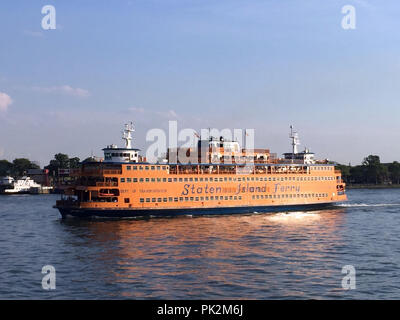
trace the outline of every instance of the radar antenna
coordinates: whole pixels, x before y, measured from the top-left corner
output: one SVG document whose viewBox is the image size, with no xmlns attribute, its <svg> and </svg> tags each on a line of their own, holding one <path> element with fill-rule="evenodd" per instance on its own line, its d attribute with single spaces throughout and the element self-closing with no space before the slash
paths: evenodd
<svg viewBox="0 0 400 320">
<path fill-rule="evenodd" d="M 298 152 L 297 146 L 300 145 L 299 137 L 297 132 L 293 131 L 293 127 L 294 126 L 290 125 L 290 134 L 289 136 L 292 141 L 292 159 L 296 158 L 295 157 L 295 153 L 296 155 Z"/>
<path fill-rule="evenodd" d="M 125 124 L 125 128 L 122 133 L 123 134 L 122 139 L 125 140 L 126 148 L 127 149 L 132 149 L 132 132 L 136 131 L 135 130 L 133 124 L 133 122 L 128 123 L 130 124 Z"/>
</svg>

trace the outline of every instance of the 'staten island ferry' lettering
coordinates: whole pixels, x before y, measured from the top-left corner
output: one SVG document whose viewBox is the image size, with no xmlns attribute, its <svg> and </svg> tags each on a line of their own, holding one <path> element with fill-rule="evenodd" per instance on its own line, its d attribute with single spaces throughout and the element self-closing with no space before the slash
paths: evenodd
<svg viewBox="0 0 400 320">
<path fill-rule="evenodd" d="M 104 158 L 99 161 L 84 161 L 79 168 L 70 172 L 76 182 L 65 187 L 63 198 L 57 202 L 55 208 L 59 209 L 63 218 L 68 216 L 85 217 L 97 216 L 103 217 L 167 216 L 181 214 L 208 214 L 266 212 L 309 209 L 329 206 L 336 202 L 346 201 L 345 185 L 338 170 L 326 160 L 318 161 L 314 159 L 314 154 L 306 149 L 302 152 L 298 152 L 298 134 L 291 129 L 292 152 L 284 154 L 284 158 L 278 158 L 267 149 L 241 149 L 238 141 L 226 141 L 222 136 L 218 139 L 211 136 L 204 140 L 200 139 L 196 148 L 184 148 L 169 149 L 167 158 L 157 163 L 148 163 L 139 153 L 139 149 L 132 148 L 132 136 L 133 128 L 130 124 L 125 126 L 123 138 L 126 144 L 124 149 L 112 144 L 104 149 Z M 191 161 L 180 162 L 176 154 L 185 154 Z"/>
</svg>

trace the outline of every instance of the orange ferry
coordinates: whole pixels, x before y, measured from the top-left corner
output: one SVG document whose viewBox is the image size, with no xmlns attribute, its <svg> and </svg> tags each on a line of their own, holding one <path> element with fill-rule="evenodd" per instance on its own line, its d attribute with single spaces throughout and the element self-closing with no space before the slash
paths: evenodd
<svg viewBox="0 0 400 320">
<path fill-rule="evenodd" d="M 199 139 L 197 149 L 169 149 L 167 160 L 156 163 L 149 163 L 139 154 L 140 150 L 132 147 L 132 124 L 127 124 L 124 131 L 125 148 L 118 148 L 115 144 L 103 149 L 105 159 L 82 162 L 79 169 L 72 170 L 71 175 L 76 179 L 72 185 L 64 186 L 64 194 L 54 207 L 59 210 L 63 218 L 70 216 L 81 217 L 119 217 L 189 215 L 196 214 L 223 214 L 301 210 L 324 207 L 347 200 L 344 183 L 338 170 L 326 160 L 318 161 L 314 159 L 314 154 L 306 149 L 302 152 L 297 152 L 298 136 L 291 128 L 292 152 L 284 154 L 284 158 L 278 158 L 267 149 L 241 149 L 237 141 L 227 141 L 222 137 L 218 138 L 210 137 L 205 140 Z M 191 161 L 185 163 L 171 159 L 176 157 L 177 152 L 183 152 L 191 157 Z"/>
</svg>

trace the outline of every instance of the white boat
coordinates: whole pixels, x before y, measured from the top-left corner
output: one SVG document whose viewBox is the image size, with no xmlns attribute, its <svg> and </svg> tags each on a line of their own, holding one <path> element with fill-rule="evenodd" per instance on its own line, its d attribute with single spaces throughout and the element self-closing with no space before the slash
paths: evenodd
<svg viewBox="0 0 400 320">
<path fill-rule="evenodd" d="M 21 177 L 23 178 L 13 181 L 11 189 L 5 189 L 4 192 L 6 194 L 13 194 L 30 193 L 31 189 L 34 188 L 41 188 L 41 185 L 37 183 L 29 177 Z"/>
</svg>

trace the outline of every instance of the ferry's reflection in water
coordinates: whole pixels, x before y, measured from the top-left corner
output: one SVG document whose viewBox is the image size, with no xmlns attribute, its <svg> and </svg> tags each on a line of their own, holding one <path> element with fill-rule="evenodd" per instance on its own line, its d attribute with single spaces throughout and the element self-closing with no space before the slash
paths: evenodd
<svg viewBox="0 0 400 320">
<path fill-rule="evenodd" d="M 343 208 L 330 210 L 266 214 L 237 215 L 167 218 L 160 218 L 145 220 L 86 221 L 68 220 L 62 222 L 65 228 L 80 240 L 75 243 L 88 247 L 88 255 L 83 258 L 86 264 L 94 265 L 87 277 L 95 277 L 97 281 L 109 285 L 107 295 L 122 298 L 223 298 L 279 298 L 284 297 L 317 298 L 321 295 L 341 295 L 341 263 L 340 256 L 346 245 L 342 239 L 345 215 Z"/>
</svg>

